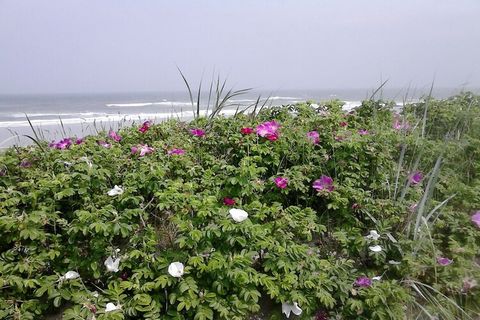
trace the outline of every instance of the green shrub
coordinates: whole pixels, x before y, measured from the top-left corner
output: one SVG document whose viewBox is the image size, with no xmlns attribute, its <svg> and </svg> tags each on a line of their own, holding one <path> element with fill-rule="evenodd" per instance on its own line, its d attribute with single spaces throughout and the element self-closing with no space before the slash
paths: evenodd
<svg viewBox="0 0 480 320">
<path fill-rule="evenodd" d="M 479 316 L 480 293 L 475 281 L 480 281 L 480 231 L 471 220 L 471 215 L 480 208 L 480 97 L 467 93 L 447 100 L 430 100 L 406 106 L 402 115 L 393 113 L 393 104 L 380 101 L 366 101 L 352 112 L 345 115 L 338 100 L 320 106 L 307 103 L 264 109 L 259 114 L 196 119 L 189 124 L 172 120 L 151 126 L 145 133 L 134 127 L 120 130 L 120 142 L 104 133 L 64 147 L 39 141 L 39 146 L 11 148 L 1 155 L 0 202 L 0 319 L 36 319 L 62 311 L 64 319 L 282 319 L 282 304 L 296 303 L 303 310 L 299 318 L 396 319 L 437 316 L 443 319 L 458 319 Z M 281 126 L 272 134 L 242 133 L 242 128 L 253 128 L 274 120 Z M 228 212 L 233 207 L 249 213 L 246 220 L 237 223 Z M 167 271 L 173 262 L 180 262 L 184 267 L 177 278 Z M 119 259 L 118 269 L 103 262 L 108 258 Z M 189 131 L 195 127 L 205 130 L 205 136 L 196 136 Z M 443 267 L 436 260 L 442 256 L 454 262 Z M 118 185 L 124 192 L 113 196 L 107 193 Z M 279 176 L 287 179 L 286 187 L 274 182 Z M 369 277 L 371 284 L 361 285 L 360 277 Z M 312 131 L 318 132 L 318 144 L 309 136 Z M 143 148 L 148 153 L 132 152 L 131 147 Z M 412 181 L 412 174 L 418 171 L 421 181 Z M 375 229 L 381 237 L 366 237 Z M 110 147 L 99 145 L 98 140 L 108 141 Z"/>
</svg>

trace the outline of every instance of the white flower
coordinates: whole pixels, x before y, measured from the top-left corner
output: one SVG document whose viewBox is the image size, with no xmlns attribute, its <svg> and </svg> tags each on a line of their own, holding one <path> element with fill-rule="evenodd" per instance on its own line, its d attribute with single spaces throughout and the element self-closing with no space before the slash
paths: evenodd
<svg viewBox="0 0 480 320">
<path fill-rule="evenodd" d="M 111 189 L 108 193 L 109 196 L 114 196 L 123 194 L 124 190 L 119 186 L 115 185 L 113 189 Z"/>
<path fill-rule="evenodd" d="M 295 315 L 299 315 L 302 313 L 302 309 L 299 307 L 297 302 L 292 303 L 294 304 L 284 303 L 282 303 L 282 313 L 284 313 L 285 314 L 287 318 L 289 318 L 292 311 Z"/>
<path fill-rule="evenodd" d="M 107 271 L 112 272 L 118 272 L 119 270 L 119 268 L 120 258 L 116 258 L 115 260 L 110 256 L 105 260 L 104 264 L 107 269 Z"/>
<path fill-rule="evenodd" d="M 233 208 L 229 210 L 230 215 L 234 221 L 239 222 L 241 222 L 247 219 L 248 218 L 248 214 L 246 211 L 239 209 Z"/>
<path fill-rule="evenodd" d="M 377 240 L 381 237 L 380 236 L 376 230 L 370 230 L 370 234 L 365 237 L 368 239 Z"/>
<path fill-rule="evenodd" d="M 309 107 L 315 108 L 319 108 L 319 105 L 315 103 L 313 103 L 309 105 L 311 106 Z"/>
<path fill-rule="evenodd" d="M 373 252 L 378 252 L 382 251 L 382 247 L 380 245 L 376 245 L 374 246 L 370 246 L 369 249 Z"/>
<path fill-rule="evenodd" d="M 108 302 L 105 308 L 105 313 L 117 310 L 120 310 L 121 308 L 121 306 L 120 305 L 116 305 L 113 303 L 109 302 L 109 304 Z"/>
<path fill-rule="evenodd" d="M 62 280 L 69 280 L 76 279 L 80 277 L 79 273 L 78 273 L 74 271 L 69 271 L 63 276 L 59 278 Z"/>
<path fill-rule="evenodd" d="M 373 279 L 372 280 L 380 281 L 382 277 L 383 276 L 376 276 L 371 278 Z"/>
<path fill-rule="evenodd" d="M 171 276 L 176 277 L 181 277 L 184 273 L 184 265 L 180 262 L 174 262 L 170 264 L 168 268 L 168 272 Z"/>
<path fill-rule="evenodd" d="M 79 159 L 85 161 L 90 169 L 93 167 L 93 163 L 86 157 L 82 157 Z"/>
<path fill-rule="evenodd" d="M 388 263 L 392 265 L 398 265 L 402 263 L 394 260 L 389 260 Z"/>
</svg>

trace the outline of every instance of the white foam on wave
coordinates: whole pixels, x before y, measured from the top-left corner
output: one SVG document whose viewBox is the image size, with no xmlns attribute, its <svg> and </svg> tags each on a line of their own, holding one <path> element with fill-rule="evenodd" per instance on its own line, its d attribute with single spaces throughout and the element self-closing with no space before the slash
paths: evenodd
<svg viewBox="0 0 480 320">
<path fill-rule="evenodd" d="M 152 102 L 148 102 L 146 103 L 120 103 L 106 104 L 107 107 L 140 107 L 152 105 L 154 104 Z"/>
<path fill-rule="evenodd" d="M 88 112 L 85 112 L 81 113 L 28 113 L 26 114 L 29 118 L 44 117 L 89 117 L 98 115 L 102 116 L 103 115 L 108 115 L 105 113 Z M 8 116 L 15 118 L 25 118 L 25 113 L 16 113 Z"/>
<path fill-rule="evenodd" d="M 299 100 L 303 98 L 298 97 L 279 96 L 272 96 L 268 98 L 270 99 L 268 100 Z"/>
<path fill-rule="evenodd" d="M 344 102 L 344 106 L 343 104 L 342 109 L 346 111 L 350 111 L 355 108 L 361 105 L 362 102 L 360 101 L 342 101 Z"/>
<path fill-rule="evenodd" d="M 111 114 L 98 117 L 72 118 L 68 118 L 60 120 L 61 119 L 35 119 L 31 120 L 32 125 L 37 126 L 43 126 L 60 125 L 62 122 L 64 125 L 71 124 L 77 124 L 99 122 L 97 123 L 126 121 L 128 122 L 150 120 L 163 120 L 173 118 L 187 119 L 192 118 L 194 114 L 193 111 L 182 111 L 184 112 L 154 113 L 124 114 Z M 0 128 L 5 128 L 26 127 L 30 126 L 29 122 L 27 120 L 23 121 L 4 121 L 0 122 Z M 219 113 L 227 116 L 235 114 L 236 110 L 223 110 Z M 207 114 L 206 110 L 200 110 L 200 114 L 203 116 Z M 210 109 L 209 115 L 211 113 Z"/>
<path fill-rule="evenodd" d="M 115 103 L 107 104 L 104 106 L 109 107 L 118 107 L 122 108 L 135 107 L 141 107 L 157 105 L 166 106 L 184 106 L 191 105 L 191 102 L 175 101 L 162 101 L 160 102 L 153 102 L 133 103 Z"/>
</svg>

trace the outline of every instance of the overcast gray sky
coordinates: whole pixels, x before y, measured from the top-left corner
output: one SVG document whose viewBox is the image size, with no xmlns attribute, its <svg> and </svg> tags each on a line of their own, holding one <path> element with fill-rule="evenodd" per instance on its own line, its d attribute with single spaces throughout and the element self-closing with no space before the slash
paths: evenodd
<svg viewBox="0 0 480 320">
<path fill-rule="evenodd" d="M 263 89 L 369 88 L 379 83 L 381 79 L 389 79 L 389 87 L 426 86 L 435 78 L 436 86 L 458 87 L 463 86 L 480 87 L 480 1 L 476 0 L 286 0 L 179 0 L 0 0 L 0 93 L 111 92 L 185 90 L 176 68 L 177 64 L 192 82 L 196 83 L 204 72 L 209 76 L 214 69 L 230 79 L 230 83 L 236 87 L 252 86 Z"/>
</svg>

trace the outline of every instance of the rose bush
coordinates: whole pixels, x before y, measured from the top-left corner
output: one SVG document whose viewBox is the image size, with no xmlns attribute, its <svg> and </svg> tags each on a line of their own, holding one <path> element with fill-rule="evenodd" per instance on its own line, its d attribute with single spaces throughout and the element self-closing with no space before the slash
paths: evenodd
<svg viewBox="0 0 480 320">
<path fill-rule="evenodd" d="M 264 109 L 258 114 L 238 114 L 233 117 L 200 118 L 188 123 L 172 120 L 157 124 L 147 121 L 139 126 L 78 139 L 70 137 L 49 144 L 9 149 L 0 156 L 0 319 L 35 319 L 61 312 L 66 319 L 280 319 L 286 317 L 332 319 L 411 319 L 420 314 L 455 319 L 478 316 L 480 301 L 479 280 L 480 232 L 480 106 L 478 97 L 468 93 L 445 100 L 428 100 L 406 106 L 402 114 L 396 114 L 391 103 L 369 100 L 350 113 L 342 112 L 340 100 L 319 105 L 308 103 Z"/>
</svg>

